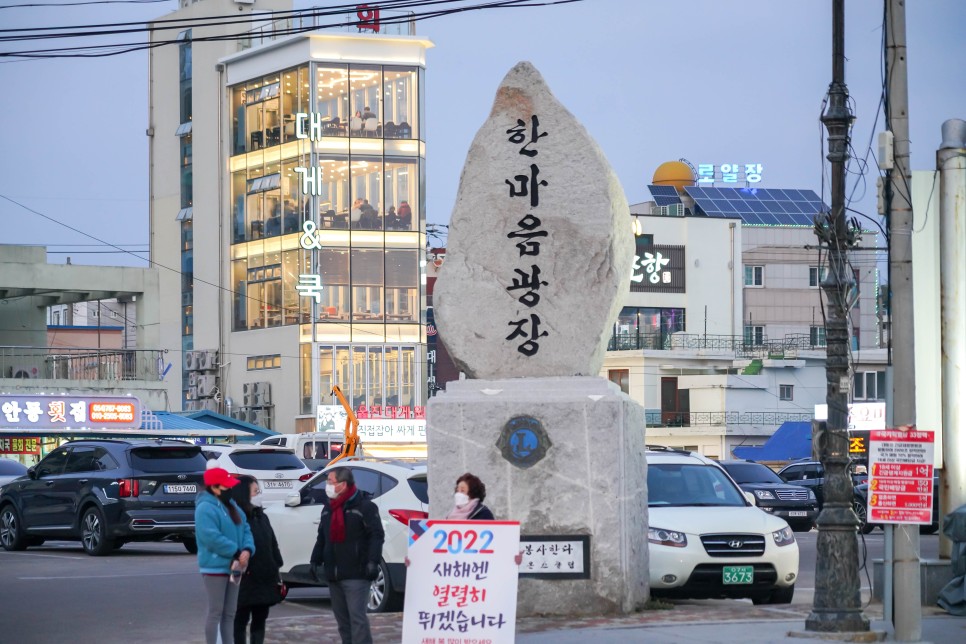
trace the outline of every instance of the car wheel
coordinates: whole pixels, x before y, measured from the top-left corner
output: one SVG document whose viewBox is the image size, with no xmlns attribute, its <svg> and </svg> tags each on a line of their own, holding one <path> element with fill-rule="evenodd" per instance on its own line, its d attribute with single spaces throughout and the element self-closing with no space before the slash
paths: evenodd
<svg viewBox="0 0 966 644">
<path fill-rule="evenodd" d="M 371 582 L 369 598 L 367 608 L 368 612 L 373 613 L 378 613 L 398 611 L 400 608 L 400 603 L 401 595 L 394 590 L 388 573 L 388 569 L 384 560 L 380 560 L 377 578 Z"/>
<path fill-rule="evenodd" d="M 795 588 L 794 584 L 788 587 L 781 587 L 774 589 L 771 593 L 768 603 L 771 604 L 788 604 L 792 603 Z"/>
<path fill-rule="evenodd" d="M 81 520 L 81 541 L 84 549 L 90 556 L 103 556 L 109 554 L 113 549 L 114 543 L 113 539 L 108 538 L 106 534 L 106 526 L 101 511 L 96 507 L 90 507 L 84 513 Z"/>
<path fill-rule="evenodd" d="M 189 553 L 193 554 L 197 554 L 198 550 L 197 542 L 195 537 L 185 537 L 182 541 L 185 548 Z"/>
<path fill-rule="evenodd" d="M 863 534 L 870 534 L 875 529 L 875 525 L 867 523 L 867 510 L 865 504 L 857 499 L 853 499 L 853 510 L 860 522 L 859 530 Z"/>
<path fill-rule="evenodd" d="M 14 508 L 10 505 L 5 505 L 0 512 L 0 544 L 6 551 L 18 551 L 26 549 L 28 544 L 27 539 L 22 530 L 19 518 Z"/>
</svg>

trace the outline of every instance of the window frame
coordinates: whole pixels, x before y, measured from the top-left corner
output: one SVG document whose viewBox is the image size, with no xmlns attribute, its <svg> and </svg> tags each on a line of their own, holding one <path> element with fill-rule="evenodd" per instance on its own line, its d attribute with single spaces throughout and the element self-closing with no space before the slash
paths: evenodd
<svg viewBox="0 0 966 644">
<path fill-rule="evenodd" d="M 789 402 L 794 400 L 794 385 L 788 384 L 779 384 L 779 400 L 782 401 L 789 401 Z"/>
<path fill-rule="evenodd" d="M 744 265 L 743 278 L 744 286 L 748 288 L 764 288 L 764 265 Z"/>
</svg>

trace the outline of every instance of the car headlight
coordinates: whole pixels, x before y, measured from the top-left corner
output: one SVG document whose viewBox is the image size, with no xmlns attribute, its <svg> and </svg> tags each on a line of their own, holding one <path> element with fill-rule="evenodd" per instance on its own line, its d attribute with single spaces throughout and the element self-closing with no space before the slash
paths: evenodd
<svg viewBox="0 0 966 644">
<path fill-rule="evenodd" d="M 786 546 L 795 542 L 794 533 L 791 528 L 786 526 L 786 527 L 780 530 L 773 532 L 772 535 L 777 546 Z"/>
<path fill-rule="evenodd" d="M 811 489 L 807 489 L 807 499 L 810 500 L 815 500 L 816 498 L 815 494 L 814 493 Z"/>
<path fill-rule="evenodd" d="M 775 498 L 774 494 L 770 491 L 764 490 L 755 490 L 754 493 L 758 499 L 773 499 Z"/>
<path fill-rule="evenodd" d="M 651 543 L 673 547 L 686 547 L 687 543 L 687 539 L 685 533 L 674 531 L 651 527 L 648 530 L 648 541 Z"/>
</svg>

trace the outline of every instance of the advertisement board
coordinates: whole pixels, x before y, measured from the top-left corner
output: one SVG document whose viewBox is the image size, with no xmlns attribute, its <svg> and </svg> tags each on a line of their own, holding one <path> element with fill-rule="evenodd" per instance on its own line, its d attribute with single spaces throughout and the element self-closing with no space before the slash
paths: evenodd
<svg viewBox="0 0 966 644">
<path fill-rule="evenodd" d="M 869 454 L 868 522 L 873 523 L 920 524 L 932 524 L 934 452 L 935 433 L 930 431 L 890 429 L 870 431 Z"/>
<path fill-rule="evenodd" d="M 138 398 L 131 396 L 80 396 L 39 394 L 35 395 L 0 395 L 0 429 L 124 428 L 141 428 L 141 404 Z"/>
</svg>

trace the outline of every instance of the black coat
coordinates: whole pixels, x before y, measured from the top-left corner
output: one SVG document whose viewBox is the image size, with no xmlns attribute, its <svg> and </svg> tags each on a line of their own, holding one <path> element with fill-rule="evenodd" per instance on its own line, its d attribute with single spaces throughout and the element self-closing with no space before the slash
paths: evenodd
<svg viewBox="0 0 966 644">
<path fill-rule="evenodd" d="M 480 503 L 476 509 L 468 518 L 468 520 L 475 520 L 479 521 L 484 520 L 494 520 L 494 516 L 489 508 L 481 503 Z"/>
<path fill-rule="evenodd" d="M 268 518 L 262 509 L 255 507 L 249 520 L 255 544 L 255 553 L 249 561 L 248 569 L 242 577 L 238 601 L 238 606 L 263 605 L 272 605 L 280 601 L 276 583 L 280 580 L 279 571 L 283 562 L 276 538 Z"/>
<path fill-rule="evenodd" d="M 327 581 L 338 581 L 350 579 L 367 579 L 366 566 L 369 562 L 379 565 L 385 536 L 377 507 L 362 491 L 358 491 L 343 507 L 345 522 L 345 541 L 338 543 L 332 542 L 330 536 L 332 512 L 327 498 L 323 501 L 324 506 L 321 512 L 317 540 L 309 562 L 315 565 L 323 564 Z"/>
</svg>

